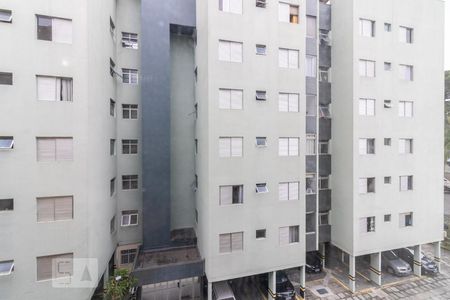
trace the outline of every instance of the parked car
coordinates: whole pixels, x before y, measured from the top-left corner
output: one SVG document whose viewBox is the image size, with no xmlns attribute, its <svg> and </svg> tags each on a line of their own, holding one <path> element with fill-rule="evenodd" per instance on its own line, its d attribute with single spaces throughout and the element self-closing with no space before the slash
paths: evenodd
<svg viewBox="0 0 450 300">
<path fill-rule="evenodd" d="M 307 252 L 306 255 L 306 262 L 305 267 L 306 267 L 305 271 L 308 273 L 320 273 L 322 270 L 322 260 L 321 260 L 318 252 L 316 251 L 312 251 L 314 252 Z"/>
<path fill-rule="evenodd" d="M 234 293 L 229 284 L 227 281 L 223 281 L 219 282 L 213 283 L 213 299 L 216 300 L 236 300 Z"/>
<path fill-rule="evenodd" d="M 444 192 L 449 193 L 450 191 L 450 180 L 449 180 L 444 177 Z"/>
<path fill-rule="evenodd" d="M 411 274 L 412 272 L 411 266 L 406 262 L 400 258 L 392 251 L 387 251 L 382 253 L 382 268 L 383 268 L 389 273 L 393 274 L 397 276 L 407 276 Z"/>
<path fill-rule="evenodd" d="M 281 271 L 276 271 L 276 290 L 275 299 L 280 300 L 296 300 L 296 295 L 295 290 L 293 285 L 288 278 L 285 272 Z M 259 276 L 260 289 L 265 293 L 269 292 L 268 291 L 268 274 L 263 274 Z"/>
<path fill-rule="evenodd" d="M 436 263 L 430 258 L 424 255 L 423 251 L 421 254 L 421 261 L 422 265 L 421 270 L 423 274 L 437 274 L 438 272 L 438 267 Z M 408 263 L 413 269 L 414 265 L 414 252 L 412 249 L 408 248 L 404 248 L 396 250 L 397 255 L 402 259 Z"/>
</svg>

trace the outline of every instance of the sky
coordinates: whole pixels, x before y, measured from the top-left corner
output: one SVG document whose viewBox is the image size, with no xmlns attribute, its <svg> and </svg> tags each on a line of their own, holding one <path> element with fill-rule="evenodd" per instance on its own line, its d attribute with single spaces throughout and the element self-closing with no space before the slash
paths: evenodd
<svg viewBox="0 0 450 300">
<path fill-rule="evenodd" d="M 446 21 L 445 30 L 445 68 L 446 70 L 450 70 L 450 0 L 446 0 L 445 6 L 445 17 Z"/>
</svg>

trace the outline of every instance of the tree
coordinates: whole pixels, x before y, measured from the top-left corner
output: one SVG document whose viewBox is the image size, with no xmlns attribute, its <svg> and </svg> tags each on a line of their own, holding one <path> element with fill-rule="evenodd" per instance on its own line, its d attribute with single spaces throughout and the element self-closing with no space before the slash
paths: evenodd
<svg viewBox="0 0 450 300">
<path fill-rule="evenodd" d="M 123 300 L 125 296 L 129 294 L 130 289 L 136 285 L 137 281 L 130 273 L 127 269 L 116 269 L 113 276 L 110 277 L 106 286 L 105 291 L 106 299 L 111 300 Z"/>
</svg>

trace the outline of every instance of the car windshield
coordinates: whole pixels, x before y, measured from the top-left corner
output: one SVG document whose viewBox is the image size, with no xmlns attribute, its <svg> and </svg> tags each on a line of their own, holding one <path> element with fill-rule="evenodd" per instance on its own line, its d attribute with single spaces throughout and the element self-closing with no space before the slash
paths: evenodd
<svg viewBox="0 0 450 300">
<path fill-rule="evenodd" d="M 393 260 L 397 259 L 397 256 L 391 251 L 387 252 L 384 253 L 385 258 L 389 260 Z"/>
</svg>

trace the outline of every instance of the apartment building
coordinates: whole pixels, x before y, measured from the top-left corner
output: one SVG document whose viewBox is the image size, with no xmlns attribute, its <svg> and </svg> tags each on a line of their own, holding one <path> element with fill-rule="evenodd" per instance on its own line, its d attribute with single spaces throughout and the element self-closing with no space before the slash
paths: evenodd
<svg viewBox="0 0 450 300">
<path fill-rule="evenodd" d="M 332 189 L 332 243 L 349 255 L 349 282 L 351 289 L 355 289 L 355 257 L 370 255 L 372 280 L 381 285 L 381 252 L 406 247 L 414 247 L 417 262 L 420 262 L 421 244 L 435 243 L 437 261 L 440 256 L 439 251 L 443 225 L 442 163 L 443 139 L 443 112 L 443 34 L 444 26 L 442 1 L 357 1 L 345 0 L 333 2 L 332 91 L 333 104 L 332 149 L 333 178 Z M 414 273 L 420 275 L 421 268 L 419 263 L 414 266 Z"/>
</svg>

